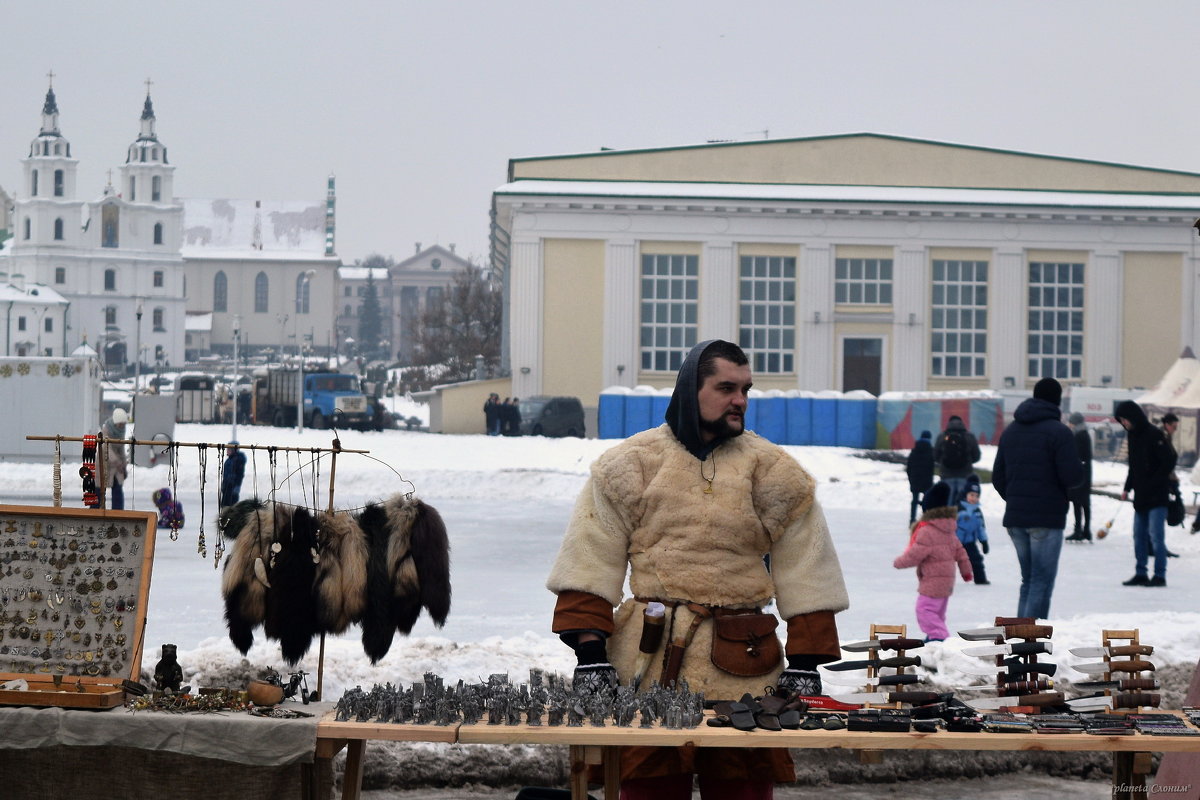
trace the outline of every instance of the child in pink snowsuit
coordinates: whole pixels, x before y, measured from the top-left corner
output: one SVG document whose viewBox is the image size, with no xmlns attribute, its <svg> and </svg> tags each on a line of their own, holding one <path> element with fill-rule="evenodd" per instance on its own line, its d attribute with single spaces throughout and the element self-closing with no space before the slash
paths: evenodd
<svg viewBox="0 0 1200 800">
<path fill-rule="evenodd" d="M 971 582 L 973 578 L 969 557 L 956 534 L 958 508 L 948 505 L 950 492 L 947 484 L 939 482 L 927 492 L 922 502 L 925 511 L 913 529 L 908 547 L 894 562 L 894 568 L 917 567 L 918 597 L 916 603 L 916 615 L 919 627 L 926 635 L 925 641 L 941 641 L 950 636 L 945 621 L 949 597 L 954 589 L 956 566 L 964 581 Z"/>
</svg>

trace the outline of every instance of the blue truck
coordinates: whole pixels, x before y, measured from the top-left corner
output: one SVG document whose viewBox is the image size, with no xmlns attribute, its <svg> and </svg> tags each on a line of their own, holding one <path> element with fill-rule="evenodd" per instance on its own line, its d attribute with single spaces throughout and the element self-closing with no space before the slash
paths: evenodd
<svg viewBox="0 0 1200 800">
<path fill-rule="evenodd" d="M 363 393 L 358 375 L 318 370 L 310 371 L 306 369 L 304 373 L 304 426 L 319 429 L 333 427 L 341 429 L 352 428 L 366 430 L 373 427 L 374 420 L 373 405 Z M 271 367 L 255 377 L 255 403 L 254 418 L 257 423 L 285 427 L 296 426 L 298 369 L 294 367 Z"/>
</svg>

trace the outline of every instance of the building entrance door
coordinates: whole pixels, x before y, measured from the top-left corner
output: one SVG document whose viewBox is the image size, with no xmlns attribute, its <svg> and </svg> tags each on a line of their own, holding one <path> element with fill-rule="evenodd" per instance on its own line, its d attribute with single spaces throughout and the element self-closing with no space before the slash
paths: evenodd
<svg viewBox="0 0 1200 800">
<path fill-rule="evenodd" d="M 842 391 L 865 390 L 877 397 L 881 391 L 882 340 L 878 338 L 844 338 L 843 343 L 843 368 Z"/>
</svg>

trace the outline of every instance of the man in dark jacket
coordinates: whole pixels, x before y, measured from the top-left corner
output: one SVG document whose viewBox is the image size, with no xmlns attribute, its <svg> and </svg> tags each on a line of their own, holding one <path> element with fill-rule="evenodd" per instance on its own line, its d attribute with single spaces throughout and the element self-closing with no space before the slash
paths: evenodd
<svg viewBox="0 0 1200 800">
<path fill-rule="evenodd" d="M 1128 433 L 1128 472 L 1121 498 L 1126 501 L 1129 491 L 1133 491 L 1134 525 L 1135 575 L 1122 585 L 1161 587 L 1167 586 L 1165 576 L 1168 553 L 1165 542 L 1165 517 L 1170 494 L 1176 481 L 1174 473 L 1177 455 L 1162 430 L 1150 423 L 1144 411 L 1135 401 L 1126 400 L 1118 405 L 1114 415 Z M 1154 577 L 1148 577 L 1148 558 L 1152 547 L 1154 556 Z"/>
<path fill-rule="evenodd" d="M 910 526 L 916 519 L 916 512 L 926 491 L 933 485 L 934 467 L 934 461 L 930 431 L 924 430 L 913 447 L 906 461 L 906 471 L 912 497 L 910 508 Z"/>
<path fill-rule="evenodd" d="M 978 462 L 981 456 L 977 438 L 966 427 L 961 417 L 954 415 L 948 419 L 946 428 L 939 436 L 933 447 L 933 456 L 938 468 L 939 477 L 951 487 L 951 505 L 956 505 L 963 499 L 968 479 L 974 473 L 973 465 Z"/>
<path fill-rule="evenodd" d="M 1069 490 L 1068 495 L 1074 514 L 1074 533 L 1065 539 L 1072 542 L 1083 541 L 1092 541 L 1092 535 L 1090 531 L 1090 497 L 1092 478 L 1092 464 L 1093 456 L 1091 435 L 1086 425 L 1085 419 L 1081 413 L 1075 411 L 1068 417 L 1076 448 L 1084 473 L 1083 481 Z"/>
<path fill-rule="evenodd" d="M 1016 550 L 1022 576 L 1017 617 L 1047 618 L 1058 567 L 1068 507 L 1067 491 L 1083 480 L 1083 473 L 1071 432 L 1061 421 L 1061 385 L 1053 378 L 1043 378 L 1035 386 L 1032 398 L 1022 402 L 1014 414 L 1013 423 L 1006 428 L 999 441 L 992 477 L 994 487 L 1007 504 L 1003 520 Z"/>
</svg>

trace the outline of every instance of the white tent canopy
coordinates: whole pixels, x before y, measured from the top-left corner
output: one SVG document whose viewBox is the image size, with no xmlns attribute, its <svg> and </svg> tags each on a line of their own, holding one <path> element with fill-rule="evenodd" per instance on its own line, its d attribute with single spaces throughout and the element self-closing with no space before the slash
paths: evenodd
<svg viewBox="0 0 1200 800">
<path fill-rule="evenodd" d="M 1150 405 L 1166 408 L 1200 408 L 1200 363 L 1189 346 L 1150 391 L 1136 399 L 1143 406 Z"/>
</svg>

